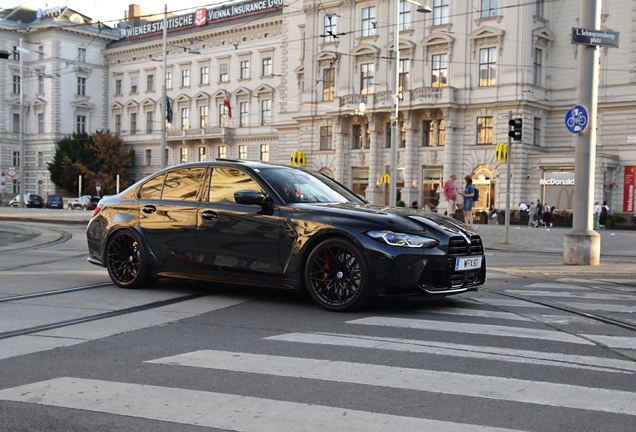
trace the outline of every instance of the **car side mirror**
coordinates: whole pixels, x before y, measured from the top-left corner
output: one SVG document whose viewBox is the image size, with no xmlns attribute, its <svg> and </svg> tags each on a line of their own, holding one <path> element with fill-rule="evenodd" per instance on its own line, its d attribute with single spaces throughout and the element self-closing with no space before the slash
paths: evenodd
<svg viewBox="0 0 636 432">
<path fill-rule="evenodd" d="M 240 204 L 257 205 L 262 205 L 266 204 L 267 200 L 267 196 L 262 192 L 250 190 L 244 190 L 242 191 L 238 191 L 234 193 L 234 198 L 236 203 Z"/>
</svg>

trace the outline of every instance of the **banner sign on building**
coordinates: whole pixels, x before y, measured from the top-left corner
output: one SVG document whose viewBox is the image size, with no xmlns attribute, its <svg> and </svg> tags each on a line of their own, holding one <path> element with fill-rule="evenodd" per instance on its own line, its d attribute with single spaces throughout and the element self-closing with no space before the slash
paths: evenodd
<svg viewBox="0 0 636 432">
<path fill-rule="evenodd" d="M 243 2 L 225 4 L 211 9 L 199 8 L 195 12 L 187 14 L 175 16 L 169 16 L 167 19 L 167 27 L 168 31 L 179 30 L 201 26 L 247 16 L 278 10 L 283 8 L 283 0 L 248 0 Z M 163 32 L 163 18 L 161 20 L 153 22 L 147 22 L 143 24 L 126 28 L 125 31 L 125 38 L 132 39 L 158 34 Z"/>
<path fill-rule="evenodd" d="M 624 192 L 623 207 L 623 211 L 630 213 L 635 211 L 634 202 L 634 191 L 636 184 L 636 166 L 625 166 L 624 181 Z"/>
</svg>

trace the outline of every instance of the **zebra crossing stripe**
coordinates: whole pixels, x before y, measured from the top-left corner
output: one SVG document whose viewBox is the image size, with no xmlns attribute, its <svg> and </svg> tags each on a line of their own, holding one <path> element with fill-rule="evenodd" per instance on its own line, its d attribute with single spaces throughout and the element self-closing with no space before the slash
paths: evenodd
<svg viewBox="0 0 636 432">
<path fill-rule="evenodd" d="M 509 312 L 493 311 L 465 308 L 437 308 L 439 309 L 422 310 L 418 310 L 419 313 L 438 315 L 448 315 L 465 316 L 498 319 L 503 319 L 521 321 L 533 321 L 529 318 Z"/>
<path fill-rule="evenodd" d="M 204 350 L 148 361 L 149 363 L 196 367 L 237 372 L 261 374 L 285 377 L 309 379 L 401 389 L 533 404 L 555 407 L 579 409 L 621 414 L 636 415 L 636 393 L 609 389 L 593 388 L 566 384 L 542 382 L 492 376 L 485 376 L 368 364 L 315 359 L 299 358 L 209 350 Z"/>
<path fill-rule="evenodd" d="M 63 377 L 46 381 L 0 390 L 0 400 L 30 403 L 41 405 L 75 409 L 220 429 L 247 432 L 279 432 L 292 431 L 321 432 L 327 430 L 335 430 L 351 432 L 384 432 L 388 430 L 413 431 L 469 432 L 473 431 L 496 432 L 512 431 L 506 429 L 376 413 L 332 407 L 211 392 L 96 380 Z"/>
<path fill-rule="evenodd" d="M 591 339 L 613 348 L 636 349 L 636 338 L 630 337 L 615 336 L 599 335 L 594 335 L 588 334 L 584 336 Z"/>
<path fill-rule="evenodd" d="M 542 305 L 536 304 L 521 300 L 504 299 L 490 298 L 480 298 L 475 301 L 480 303 L 487 304 L 492 306 L 511 307 L 534 308 L 538 308 L 549 309 L 549 307 Z"/>
<path fill-rule="evenodd" d="M 443 321 L 437 321 L 414 319 L 383 317 L 370 317 L 348 321 L 346 323 L 373 326 L 380 326 L 449 332 L 456 332 L 461 333 L 534 339 L 590 345 L 593 343 L 588 341 L 566 333 L 553 330 L 549 330 L 504 326 Z"/>
<path fill-rule="evenodd" d="M 636 372 L 636 362 L 598 357 L 551 353 L 486 346 L 476 346 L 439 342 L 346 334 L 312 333 L 291 333 L 264 338 L 270 340 L 298 343 L 315 344 L 396 351 L 439 355 L 531 364 L 619 373 L 631 373 Z"/>
<path fill-rule="evenodd" d="M 614 300 L 618 301 L 621 300 L 632 301 L 636 300 L 636 296 L 625 294 L 610 294 L 588 293 L 555 292 L 528 290 L 518 290 L 514 289 L 504 291 L 513 294 L 519 294 L 527 296 L 550 297 L 556 297 L 574 299 L 606 300 Z"/>
</svg>

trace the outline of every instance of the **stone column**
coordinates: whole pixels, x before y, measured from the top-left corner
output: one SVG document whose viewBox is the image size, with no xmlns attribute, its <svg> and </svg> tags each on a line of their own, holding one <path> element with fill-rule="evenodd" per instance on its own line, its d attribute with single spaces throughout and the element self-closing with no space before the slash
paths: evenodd
<svg viewBox="0 0 636 432">
<path fill-rule="evenodd" d="M 345 186 L 346 184 L 346 168 L 347 163 L 345 154 L 346 140 L 346 131 L 340 117 L 336 117 L 333 129 L 333 145 L 336 152 L 336 179 Z"/>
<path fill-rule="evenodd" d="M 449 180 L 451 172 L 457 172 L 459 181 L 467 174 L 458 172 L 457 171 L 462 163 L 457 158 L 457 146 L 454 142 L 453 130 L 455 126 L 454 114 L 450 108 L 444 112 L 445 134 L 445 141 L 443 161 L 443 181 Z"/>
<path fill-rule="evenodd" d="M 416 164 L 416 154 L 418 131 L 416 121 L 411 113 L 405 112 L 404 118 L 405 122 L 404 125 L 406 129 L 406 145 L 405 150 L 401 153 L 405 156 L 403 157 L 405 170 L 404 175 L 405 183 L 402 192 L 402 199 L 407 207 L 410 206 L 413 201 L 418 200 L 417 180 L 418 176 L 414 168 Z M 421 203 L 417 203 L 421 206 Z"/>
<path fill-rule="evenodd" d="M 365 192 L 365 197 L 371 204 L 380 205 L 384 205 L 383 189 L 377 184 L 382 173 L 381 171 L 378 171 L 378 163 L 380 151 L 378 137 L 378 124 L 381 123 L 374 114 L 368 114 L 368 118 L 370 134 L 369 168 L 369 183 Z M 380 124 L 380 133 L 382 130 Z"/>
</svg>

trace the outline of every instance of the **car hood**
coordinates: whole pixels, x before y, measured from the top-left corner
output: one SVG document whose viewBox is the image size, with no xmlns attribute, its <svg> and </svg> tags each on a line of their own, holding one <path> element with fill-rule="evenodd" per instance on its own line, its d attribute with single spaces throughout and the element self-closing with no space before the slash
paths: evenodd
<svg viewBox="0 0 636 432">
<path fill-rule="evenodd" d="M 458 235 L 464 236 L 477 234 L 473 229 L 456 220 L 437 213 L 402 207 L 393 207 L 377 206 L 369 204 L 360 204 L 346 203 L 344 204 L 297 204 L 293 205 L 299 210 L 305 210 L 318 211 L 329 214 L 335 218 L 340 218 L 355 215 L 356 219 L 366 219 L 370 221 L 381 222 L 386 226 L 397 231 L 414 233 L 422 231 L 440 231 L 449 236 Z"/>
</svg>

